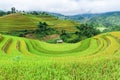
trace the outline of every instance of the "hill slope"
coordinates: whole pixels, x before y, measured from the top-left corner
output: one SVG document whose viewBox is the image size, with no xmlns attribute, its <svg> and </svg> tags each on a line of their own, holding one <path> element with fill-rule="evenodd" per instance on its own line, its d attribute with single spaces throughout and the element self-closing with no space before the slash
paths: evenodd
<svg viewBox="0 0 120 80">
<path fill-rule="evenodd" d="M 6 16 L 0 17 L 0 31 L 5 31 L 14 30 L 25 29 L 29 29 L 27 28 L 32 29 L 36 28 L 36 24 L 32 22 L 34 21 L 31 20 L 27 17 L 23 15 L 19 14 L 11 14 Z"/>
<path fill-rule="evenodd" d="M 120 37 L 117 35 L 120 35 L 120 32 L 111 32 L 113 33 L 108 33 L 99 35 L 82 41 L 78 43 L 74 44 L 69 44 L 65 43 L 61 44 L 51 44 L 43 42 L 36 40 L 27 39 L 23 38 L 15 37 L 3 35 L 1 35 L 0 40 L 1 40 L 0 47 L 0 53 L 5 54 L 29 54 L 27 55 L 31 54 L 34 54 L 42 56 L 52 56 L 50 57 L 57 56 L 80 56 L 78 57 L 84 56 L 88 56 L 90 55 L 95 56 L 99 55 L 99 57 L 102 56 L 109 56 L 115 54 L 119 54 L 120 50 L 119 49 L 120 43 L 119 41 Z"/>
<path fill-rule="evenodd" d="M 68 16 L 67 19 L 69 19 L 77 21 L 83 23 L 87 23 L 92 25 L 96 27 L 108 27 L 106 28 L 115 27 L 119 27 L 120 25 L 120 17 L 119 19 L 120 15 L 120 12 L 118 11 L 114 11 L 116 12 L 110 12 L 95 14 L 79 14 L 81 15 Z"/>
<path fill-rule="evenodd" d="M 120 17 L 119 19 L 120 15 L 120 12 L 110 12 L 101 14 L 98 15 L 93 17 L 89 20 L 86 22 L 93 25 L 97 27 L 105 27 L 109 28 L 114 27 L 119 27 L 120 25 Z"/>
<path fill-rule="evenodd" d="M 6 16 L 0 17 L 0 32 L 8 31 L 17 30 L 23 30 L 28 29 L 32 30 L 37 28 L 37 25 L 39 21 L 43 22 L 47 22 L 49 26 L 56 28 L 59 30 L 66 29 L 64 30 L 72 31 L 77 30 L 73 27 L 76 25 L 78 25 L 78 23 L 68 20 L 60 20 L 52 16 L 43 16 L 45 15 L 37 16 L 28 14 L 24 15 L 20 14 L 11 14 Z"/>
</svg>

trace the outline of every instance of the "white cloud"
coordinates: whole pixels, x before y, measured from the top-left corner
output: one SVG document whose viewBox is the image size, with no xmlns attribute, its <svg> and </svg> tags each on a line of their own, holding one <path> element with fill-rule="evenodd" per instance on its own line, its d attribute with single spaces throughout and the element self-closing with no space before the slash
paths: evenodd
<svg viewBox="0 0 120 80">
<path fill-rule="evenodd" d="M 0 9 L 5 10 L 10 10 L 10 8 L 14 6 L 15 7 L 19 10 L 32 10 L 47 11 L 60 13 L 68 15 L 78 14 L 85 13 L 89 12 L 94 13 L 106 12 L 111 11 L 120 11 L 120 0 L 0 0 Z"/>
</svg>

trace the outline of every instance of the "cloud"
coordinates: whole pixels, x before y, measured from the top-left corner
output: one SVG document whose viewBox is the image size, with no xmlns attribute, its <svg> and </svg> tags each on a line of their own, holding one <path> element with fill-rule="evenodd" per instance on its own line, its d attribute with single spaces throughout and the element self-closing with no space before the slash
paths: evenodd
<svg viewBox="0 0 120 80">
<path fill-rule="evenodd" d="M 15 9 L 22 10 L 31 10 L 46 11 L 60 13 L 67 15 L 72 15 L 76 14 L 89 13 L 87 12 L 92 13 L 98 13 L 112 11 L 120 11 L 120 3 L 119 5 L 120 1 L 118 0 L 0 0 L 0 8 L 3 10 L 10 10 L 13 6 L 17 8 Z"/>
</svg>

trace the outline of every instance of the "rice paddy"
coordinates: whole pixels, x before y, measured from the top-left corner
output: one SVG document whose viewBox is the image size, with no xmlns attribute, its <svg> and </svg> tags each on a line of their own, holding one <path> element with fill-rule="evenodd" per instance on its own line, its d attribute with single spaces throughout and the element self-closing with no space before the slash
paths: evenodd
<svg viewBox="0 0 120 80">
<path fill-rule="evenodd" d="M 91 38 L 86 39 L 80 42 L 73 44 L 64 43 L 60 44 L 52 44 L 44 42 L 37 40 L 28 39 L 24 38 L 10 36 L 4 35 L 0 35 L 0 80 L 119 80 L 120 78 L 120 57 L 119 59 L 120 51 L 120 32 L 110 32 L 112 33 L 107 33 L 95 36 Z"/>
</svg>

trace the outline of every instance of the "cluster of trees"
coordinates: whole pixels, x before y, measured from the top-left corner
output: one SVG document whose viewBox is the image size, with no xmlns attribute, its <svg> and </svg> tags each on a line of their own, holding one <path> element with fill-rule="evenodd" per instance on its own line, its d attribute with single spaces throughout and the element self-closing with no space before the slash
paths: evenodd
<svg viewBox="0 0 120 80">
<path fill-rule="evenodd" d="M 76 32 L 76 34 L 88 37 L 88 38 L 96 35 L 100 33 L 101 32 L 97 29 L 95 28 L 97 27 L 90 26 L 87 24 L 81 24 L 80 26 L 76 26 L 76 27 L 79 31 Z"/>
<path fill-rule="evenodd" d="M 47 23 L 45 22 L 40 22 L 38 23 L 38 27 L 35 31 L 35 34 L 39 37 L 44 37 L 48 35 L 54 34 L 58 34 L 58 31 L 54 28 L 49 27 Z"/>
<path fill-rule="evenodd" d="M 27 14 L 38 15 L 47 15 L 45 16 L 50 15 L 46 12 L 36 11 L 31 11 L 26 13 L 29 13 Z"/>
<path fill-rule="evenodd" d="M 70 33 L 64 32 L 66 33 L 62 33 L 60 36 L 63 41 L 67 43 L 75 43 L 80 41 L 80 40 L 79 36 L 74 33 Z"/>
<path fill-rule="evenodd" d="M 6 12 L 2 11 L 0 11 L 0 16 L 6 15 Z"/>
<path fill-rule="evenodd" d="M 60 36 L 62 37 L 60 38 L 64 40 L 64 42 L 71 43 L 75 43 L 87 38 L 94 36 L 101 33 L 100 32 L 100 31 L 95 28 L 96 27 L 90 26 L 87 24 L 81 24 L 80 26 L 76 26 L 76 28 L 79 30 L 73 33 L 67 33 L 67 32 L 63 30 Z"/>
</svg>

